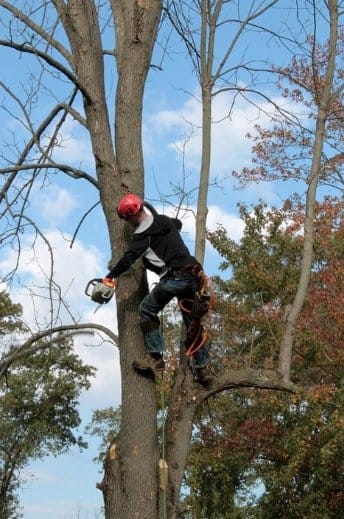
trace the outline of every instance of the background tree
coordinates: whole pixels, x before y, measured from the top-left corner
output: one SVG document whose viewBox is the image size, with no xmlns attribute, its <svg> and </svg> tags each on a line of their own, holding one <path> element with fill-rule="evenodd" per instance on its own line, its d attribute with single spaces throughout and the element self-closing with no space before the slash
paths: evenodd
<svg viewBox="0 0 344 519">
<path fill-rule="evenodd" d="M 101 440 L 99 447 L 98 454 L 94 461 L 103 465 L 107 456 L 109 443 L 113 443 L 118 432 L 119 434 L 121 414 L 120 408 L 117 409 L 111 408 L 98 409 L 93 412 L 91 422 L 85 427 L 85 432 Z"/>
<path fill-rule="evenodd" d="M 198 429 L 190 455 L 186 484 L 191 487 L 190 496 L 185 499 L 194 517 L 276 517 L 301 516 L 334 518 L 342 514 L 344 508 L 341 468 L 344 462 L 342 421 L 343 377 L 343 333 L 342 324 L 343 270 L 343 203 L 334 199 L 327 199 L 317 206 L 315 225 L 315 250 L 310 288 L 305 307 L 301 315 L 296 335 L 297 353 L 294 357 L 293 368 L 294 377 L 302 390 L 291 400 L 277 393 L 242 391 L 211 401 L 199 416 Z M 303 237 L 301 232 L 304 218 L 304 207 L 298 200 L 287 202 L 282 210 L 269 210 L 261 204 L 252 211 L 242 206 L 241 213 L 245 223 L 244 235 L 239 245 L 230 239 L 222 228 L 208 237 L 223 257 L 223 271 L 231 270 L 231 277 L 227 281 L 216 279 L 220 290 L 218 337 L 214 337 L 214 350 L 219 349 L 218 360 L 239 367 L 241 362 L 269 364 L 275 361 L 283 328 L 283 308 L 291 301 L 297 283 Z M 258 496 L 246 492 L 258 483 L 261 487 Z M 244 506 L 240 499 L 245 493 Z"/>
<path fill-rule="evenodd" d="M 303 243 L 302 266 L 297 291 L 286 316 L 286 326 L 282 341 L 279 362 L 279 370 L 285 379 L 289 378 L 293 339 L 298 319 L 304 303 L 310 279 L 314 235 L 313 220 L 319 179 L 324 175 L 326 179 L 330 174 L 339 170 L 342 164 L 342 155 L 338 150 L 337 133 L 343 141 L 341 119 L 343 102 L 342 63 L 336 66 L 336 60 L 341 58 L 342 37 L 338 32 L 338 18 L 340 14 L 340 3 L 332 1 L 327 4 L 330 23 L 329 39 L 324 46 L 317 42 L 316 26 L 314 34 L 309 39 L 309 54 L 299 60 L 295 57 L 289 67 L 279 69 L 279 73 L 291 83 L 284 91 L 286 95 L 310 108 L 309 116 L 314 122 L 310 129 L 302 127 L 296 130 L 286 121 L 277 121 L 274 129 L 263 137 L 266 144 L 259 138 L 254 150 L 258 161 L 262 163 L 261 167 L 244 170 L 243 180 L 250 177 L 256 180 L 261 177 L 270 178 L 269 169 L 274 169 L 273 176 L 281 178 L 303 177 L 306 170 L 307 193 L 306 198 L 306 213 L 304 225 L 305 238 Z M 281 155 L 276 155 L 277 148 L 284 148 Z M 309 167 L 303 171 L 304 161 L 308 161 Z M 332 159 L 328 159 L 326 154 L 329 147 Z M 269 147 L 273 147 L 275 152 L 267 153 Z M 329 132 L 332 136 L 329 141 L 325 138 Z M 264 163 L 271 165 L 265 169 Z"/>
<path fill-rule="evenodd" d="M 1 399 L 0 407 L 0 516 L 5 519 L 19 516 L 19 502 L 16 492 L 21 480 L 21 473 L 31 460 L 42 458 L 50 454 L 57 455 L 67 451 L 71 446 L 76 445 L 83 449 L 86 445 L 81 437 L 76 435 L 75 429 L 80 425 L 81 421 L 77 408 L 80 391 L 90 388 L 90 379 L 94 374 L 94 368 L 83 364 L 77 355 L 72 352 L 72 342 L 61 335 L 58 340 L 43 346 L 35 353 L 23 357 L 18 361 L 13 362 L 0 382 Z M 10 349 L 14 347 L 17 340 L 15 333 L 22 333 L 26 330 L 19 318 L 21 311 L 18 305 L 14 305 L 3 291 L 0 295 L 0 327 L 3 343 L 8 344 Z"/>
<path fill-rule="evenodd" d="M 211 161 L 212 126 L 213 122 L 212 107 L 215 96 L 225 92 L 234 91 L 238 96 L 263 95 L 252 86 L 259 82 L 253 78 L 258 72 L 257 64 L 253 65 L 251 56 L 247 55 L 247 48 L 239 50 L 241 42 L 252 31 L 258 33 L 262 38 L 271 37 L 271 31 L 260 20 L 277 2 L 276 0 L 259 2 L 254 1 L 243 4 L 239 2 L 232 2 L 221 0 L 214 1 L 204 0 L 197 2 L 188 2 L 184 0 L 172 0 L 167 3 L 166 12 L 169 19 L 184 43 L 188 53 L 200 87 L 200 101 L 202 108 L 202 146 L 197 208 L 195 256 L 203 264 L 205 253 L 205 247 L 206 223 L 208 210 L 207 206 Z M 249 82 L 246 86 L 238 86 L 238 74 L 242 83 Z M 228 118 L 233 107 L 228 107 Z"/>
</svg>

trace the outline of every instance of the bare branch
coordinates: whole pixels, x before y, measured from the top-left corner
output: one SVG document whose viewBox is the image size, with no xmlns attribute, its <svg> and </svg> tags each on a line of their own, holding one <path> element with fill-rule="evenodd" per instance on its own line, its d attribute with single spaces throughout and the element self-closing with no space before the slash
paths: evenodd
<svg viewBox="0 0 344 519">
<path fill-rule="evenodd" d="M 105 55 L 109 55 L 113 57 L 116 57 L 116 49 L 112 50 L 109 50 L 103 49 L 103 54 Z"/>
<path fill-rule="evenodd" d="M 35 169 L 35 170 L 42 169 L 55 169 L 67 174 L 69 176 L 76 179 L 85 179 L 93 185 L 98 189 L 99 189 L 98 183 L 96 179 L 90 175 L 86 173 L 86 172 L 68 165 L 59 163 L 52 162 L 50 163 L 39 163 L 25 164 L 18 166 L 12 166 L 5 168 L 0 169 L 0 174 L 13 173 L 26 170 L 30 170 Z"/>
<path fill-rule="evenodd" d="M 33 135 L 32 137 L 25 147 L 20 156 L 15 167 L 19 169 L 13 169 L 12 172 L 4 184 L 2 189 L 0 192 L 0 203 L 2 202 L 14 180 L 18 172 L 21 168 L 20 168 L 24 163 L 28 155 L 34 146 L 34 145 L 38 143 L 43 133 L 48 127 L 54 119 L 58 113 L 62 110 L 66 111 L 69 104 L 63 103 L 59 103 L 54 107 L 48 115 L 43 121 L 36 131 L 32 131 Z M 97 187 L 99 187 L 95 184 L 94 184 L 95 180 L 93 178 L 93 182 L 89 179 L 87 179 Z M 1 172 L 5 173 L 5 169 L 10 169 L 5 167 Z M 68 172 L 74 169 L 69 167 Z M 73 115 L 76 115 L 75 109 L 73 111 Z M 62 114 L 62 120 L 65 116 L 65 114 Z M 11 93 L 11 94 L 13 98 L 13 94 Z M 20 105 L 22 104 L 18 101 Z M 67 169 L 64 170 L 67 172 Z"/>
<path fill-rule="evenodd" d="M 12 13 L 14 17 L 18 19 L 25 24 L 28 28 L 32 29 L 35 33 L 43 38 L 48 44 L 53 46 L 66 60 L 70 65 L 73 69 L 73 58 L 71 53 L 58 41 L 53 38 L 51 33 L 47 33 L 43 28 L 43 27 L 35 23 L 33 19 L 28 16 L 21 10 L 17 9 L 14 5 L 9 3 L 4 0 L 0 0 L 0 6 L 6 9 Z"/>
<path fill-rule="evenodd" d="M 22 44 L 10 41 L 4 40 L 0 40 L 0 46 L 9 47 L 16 50 L 20 52 L 28 53 L 36 56 L 42 59 L 52 67 L 63 74 L 81 91 L 85 98 L 89 99 L 89 94 L 88 96 L 87 90 L 81 83 L 73 73 L 58 61 L 45 52 L 43 52 L 36 48 L 26 43 L 22 43 Z"/>
<path fill-rule="evenodd" d="M 267 102 L 282 116 L 288 121 L 293 124 L 302 127 L 296 114 L 284 109 L 281 105 L 277 104 L 272 98 L 263 92 L 255 89 L 246 87 L 242 88 L 236 86 L 231 87 L 224 87 L 217 91 L 213 94 L 214 98 L 218 94 L 226 92 L 233 91 L 238 95 L 240 95 L 253 106 L 254 106 L 261 112 L 271 117 L 271 114 L 264 110 L 261 105 L 257 105 L 252 98 L 248 98 L 243 94 L 253 94 L 261 98 Z"/>
<path fill-rule="evenodd" d="M 49 298 L 50 304 L 50 308 L 49 312 L 51 317 L 51 322 L 53 318 L 53 299 L 52 294 L 53 288 L 53 284 L 56 285 L 53 281 L 54 265 L 54 257 L 52 248 L 49 241 L 45 236 L 43 232 L 41 231 L 33 220 L 22 213 L 17 214 L 13 214 L 13 218 L 18 219 L 17 230 L 18 234 L 21 224 L 22 220 L 26 221 L 34 228 L 36 232 L 44 242 L 48 248 L 50 259 L 50 272 L 48 278 L 48 288 L 50 297 Z"/>
<path fill-rule="evenodd" d="M 60 105 L 59 106 L 65 110 L 67 112 L 84 127 L 87 128 L 87 123 L 85 117 L 82 116 L 78 111 L 68 104 L 64 103 L 60 103 Z"/>
<path fill-rule="evenodd" d="M 86 218 L 100 203 L 100 200 L 93 205 L 91 207 L 82 217 L 74 233 L 71 241 L 70 248 L 72 248 L 78 232 L 81 226 Z"/>
<path fill-rule="evenodd" d="M 0 362 L 0 378 L 4 375 L 11 365 L 18 360 L 41 349 L 48 348 L 54 341 L 53 335 L 69 331 L 73 332 L 67 335 L 67 337 L 77 334 L 79 330 L 97 330 L 102 332 L 108 336 L 114 344 L 118 346 L 118 337 L 108 328 L 102 325 L 94 323 L 80 323 L 82 324 L 63 325 L 48 329 L 37 333 L 33 335 L 28 339 L 19 347 L 17 348 L 8 355 L 3 357 Z M 50 339 L 50 343 L 36 344 L 36 343 L 48 337 Z"/>
</svg>

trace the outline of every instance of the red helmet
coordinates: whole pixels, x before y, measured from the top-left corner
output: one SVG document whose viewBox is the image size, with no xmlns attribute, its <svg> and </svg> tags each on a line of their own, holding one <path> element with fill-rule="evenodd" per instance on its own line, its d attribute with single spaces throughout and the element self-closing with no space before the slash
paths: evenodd
<svg viewBox="0 0 344 519">
<path fill-rule="evenodd" d="M 143 208 L 143 200 L 138 196 L 134 194 L 129 193 L 122 198 L 119 202 L 117 206 L 117 210 L 118 216 L 122 219 L 128 220 L 132 217 L 139 213 Z"/>
</svg>

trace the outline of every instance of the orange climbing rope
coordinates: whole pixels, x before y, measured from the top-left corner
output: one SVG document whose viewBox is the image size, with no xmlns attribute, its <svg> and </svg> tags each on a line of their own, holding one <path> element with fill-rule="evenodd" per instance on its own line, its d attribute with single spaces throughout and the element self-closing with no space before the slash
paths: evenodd
<svg viewBox="0 0 344 519">
<path fill-rule="evenodd" d="M 186 332 L 186 341 L 190 340 L 191 342 L 186 351 L 186 356 L 193 356 L 201 349 L 208 339 L 211 319 L 211 313 L 214 305 L 215 299 L 214 291 L 209 277 L 205 275 L 203 271 L 199 269 L 193 271 L 199 277 L 200 283 L 200 288 L 196 293 L 194 299 L 183 299 L 179 301 L 179 306 L 182 312 L 189 315 L 192 319 L 191 323 Z M 207 317 L 205 326 L 202 322 L 205 316 Z"/>
</svg>

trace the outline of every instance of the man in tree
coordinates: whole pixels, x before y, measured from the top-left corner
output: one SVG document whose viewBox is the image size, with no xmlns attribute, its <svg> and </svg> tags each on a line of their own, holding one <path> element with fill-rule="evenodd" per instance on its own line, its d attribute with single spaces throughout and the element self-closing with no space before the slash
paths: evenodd
<svg viewBox="0 0 344 519">
<path fill-rule="evenodd" d="M 165 348 L 164 341 L 160 328 L 159 312 L 175 297 L 177 297 L 187 331 L 185 345 L 188 353 L 191 357 L 191 366 L 197 381 L 204 384 L 210 383 L 209 362 L 209 355 L 206 347 L 204 333 L 200 320 L 202 312 L 205 313 L 207 304 L 199 304 L 200 299 L 204 299 L 203 294 L 204 276 L 201 265 L 190 253 L 183 241 L 179 232 L 182 226 L 180 220 L 161 215 L 153 210 L 150 215 L 144 210 L 145 202 L 137 195 L 129 193 L 120 200 L 117 207 L 118 216 L 132 225 L 134 230 L 129 248 L 103 280 L 105 285 L 115 285 L 115 279 L 130 268 L 141 257 L 145 267 L 159 275 L 160 280 L 149 294 L 144 298 L 139 307 L 139 312 L 144 340 L 148 353 L 147 359 L 143 362 L 134 362 L 134 368 L 144 374 L 148 372 L 161 373 L 164 369 L 163 352 Z"/>
</svg>

